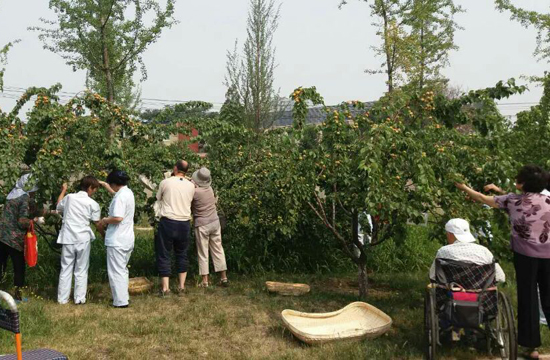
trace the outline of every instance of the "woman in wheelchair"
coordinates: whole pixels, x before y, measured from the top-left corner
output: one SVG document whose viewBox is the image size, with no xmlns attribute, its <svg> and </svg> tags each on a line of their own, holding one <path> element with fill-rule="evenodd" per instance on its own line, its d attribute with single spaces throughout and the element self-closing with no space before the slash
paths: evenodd
<svg viewBox="0 0 550 360">
<path fill-rule="evenodd" d="M 529 358 L 537 359 L 539 355 L 536 349 L 541 346 L 537 284 L 540 290 L 541 305 L 546 318 L 550 318 L 550 240 L 550 197 L 540 193 L 548 186 L 548 173 L 538 166 L 534 165 L 526 165 L 521 168 L 516 177 L 516 189 L 522 193 L 511 193 L 500 196 L 488 196 L 474 190 L 464 184 L 456 184 L 457 188 L 463 191 L 476 201 L 507 212 L 511 226 L 511 238 L 510 242 L 514 257 L 514 265 L 516 273 L 518 308 L 518 344 L 528 349 Z M 484 190 L 502 192 L 497 186 L 490 185 Z"/>
</svg>

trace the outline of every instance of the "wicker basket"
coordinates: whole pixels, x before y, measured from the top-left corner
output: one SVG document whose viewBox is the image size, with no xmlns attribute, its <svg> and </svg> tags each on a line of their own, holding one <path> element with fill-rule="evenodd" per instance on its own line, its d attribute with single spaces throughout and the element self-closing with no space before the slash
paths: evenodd
<svg viewBox="0 0 550 360">
<path fill-rule="evenodd" d="M 151 281 L 144 277 L 138 277 L 134 278 L 129 279 L 129 292 L 131 295 L 135 295 L 142 294 L 148 292 L 152 289 L 153 285 Z"/>
<path fill-rule="evenodd" d="M 306 284 L 297 284 L 274 282 L 268 281 L 265 283 L 269 292 L 287 296 L 298 296 L 306 294 L 310 292 L 310 286 Z"/>
<path fill-rule="evenodd" d="M 359 340 L 367 338 L 374 338 L 382 335 L 391 328 L 392 319 L 386 314 L 372 305 L 362 302 L 354 302 L 342 309 L 331 313 L 305 313 L 292 310 L 285 310 L 281 313 L 284 324 L 297 338 L 309 344 L 314 345 L 339 340 Z"/>
</svg>

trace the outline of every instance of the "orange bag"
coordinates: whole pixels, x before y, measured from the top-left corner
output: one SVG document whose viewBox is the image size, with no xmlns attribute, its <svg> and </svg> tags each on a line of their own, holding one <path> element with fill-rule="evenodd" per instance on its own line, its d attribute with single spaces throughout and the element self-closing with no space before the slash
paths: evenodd
<svg viewBox="0 0 550 360">
<path fill-rule="evenodd" d="M 30 267 L 34 267 L 37 263 L 38 252 L 37 245 L 37 238 L 36 234 L 34 230 L 34 221 L 30 221 L 30 226 L 25 236 L 25 249 L 24 254 L 26 263 Z"/>
</svg>

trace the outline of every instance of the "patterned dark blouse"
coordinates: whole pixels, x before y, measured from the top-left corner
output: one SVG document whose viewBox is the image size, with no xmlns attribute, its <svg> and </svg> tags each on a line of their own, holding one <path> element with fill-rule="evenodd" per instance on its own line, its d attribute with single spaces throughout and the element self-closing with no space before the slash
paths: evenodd
<svg viewBox="0 0 550 360">
<path fill-rule="evenodd" d="M 30 223 L 29 217 L 30 209 L 30 199 L 28 195 L 23 195 L 18 198 L 7 201 L 0 217 L 0 241 L 5 244 L 19 251 L 24 251 L 24 238 Z"/>
<path fill-rule="evenodd" d="M 498 207 L 507 211 L 511 225 L 511 247 L 513 251 L 526 256 L 537 258 L 550 258 L 550 243 L 549 239 L 550 233 L 550 196 L 537 193 L 531 193 L 517 194 L 512 193 L 495 197 Z"/>
</svg>

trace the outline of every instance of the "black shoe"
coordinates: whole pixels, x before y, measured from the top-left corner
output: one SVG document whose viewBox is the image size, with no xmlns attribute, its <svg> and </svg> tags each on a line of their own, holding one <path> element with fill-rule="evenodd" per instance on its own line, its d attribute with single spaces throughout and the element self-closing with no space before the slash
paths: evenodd
<svg viewBox="0 0 550 360">
<path fill-rule="evenodd" d="M 117 306 L 113 305 L 113 308 L 119 308 L 119 309 L 123 308 L 127 308 L 129 307 L 129 303 L 128 305 L 123 305 Z"/>
<path fill-rule="evenodd" d="M 221 279 L 220 282 L 220 286 L 225 287 L 227 287 L 225 288 L 229 287 L 229 281 L 226 277 L 225 279 Z"/>
<path fill-rule="evenodd" d="M 13 295 L 14 300 L 18 301 L 22 301 L 22 292 L 20 287 L 15 287 L 14 292 L 14 297 Z"/>
</svg>

